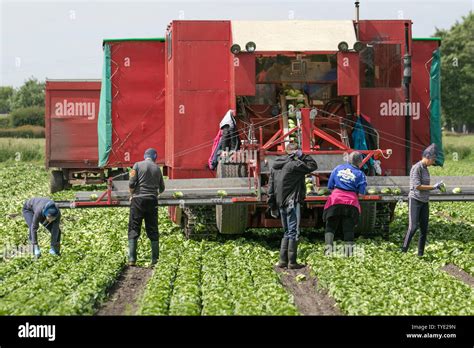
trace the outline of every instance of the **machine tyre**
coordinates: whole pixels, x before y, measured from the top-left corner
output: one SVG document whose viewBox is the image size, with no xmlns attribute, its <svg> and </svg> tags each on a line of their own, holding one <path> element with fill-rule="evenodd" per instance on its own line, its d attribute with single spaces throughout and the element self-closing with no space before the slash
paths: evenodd
<svg viewBox="0 0 474 348">
<path fill-rule="evenodd" d="M 69 169 L 63 169 L 63 190 L 67 190 L 72 188 L 72 184 L 70 183 L 68 179 L 69 177 Z"/>
<path fill-rule="evenodd" d="M 224 234 L 240 234 L 244 233 L 247 227 L 248 211 L 248 207 L 245 205 L 216 205 L 216 223 L 219 233 Z M 219 163 L 217 167 L 217 178 L 244 177 L 247 175 L 247 170 L 245 164 L 225 164 Z"/>
<path fill-rule="evenodd" d="M 63 176 L 63 172 L 60 170 L 53 170 L 50 175 L 50 193 L 55 193 L 64 190 L 65 186 L 65 181 Z"/>
<path fill-rule="evenodd" d="M 359 235 L 366 235 L 373 234 L 375 231 L 376 220 L 377 210 L 377 203 L 373 202 L 361 202 L 361 213 L 359 217 L 359 222 L 355 228 L 355 232 Z"/>
<path fill-rule="evenodd" d="M 396 203 L 390 202 L 377 202 L 377 210 L 375 230 L 378 235 L 382 236 L 385 240 L 389 239 L 390 228 L 390 224 L 393 220 Z"/>
</svg>

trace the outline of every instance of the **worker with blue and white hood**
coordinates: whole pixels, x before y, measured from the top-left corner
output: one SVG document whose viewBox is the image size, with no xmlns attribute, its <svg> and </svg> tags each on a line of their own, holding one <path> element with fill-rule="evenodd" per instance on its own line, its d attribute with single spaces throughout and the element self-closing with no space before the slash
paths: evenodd
<svg viewBox="0 0 474 348">
<path fill-rule="evenodd" d="M 39 258 L 41 254 L 40 248 L 38 244 L 37 232 L 40 224 L 42 225 L 51 233 L 50 254 L 58 256 L 60 255 L 60 240 L 61 236 L 60 223 L 61 213 L 54 201 L 48 198 L 38 197 L 27 200 L 24 204 L 22 212 L 29 229 L 29 240 L 32 245 L 35 258 Z"/>
<path fill-rule="evenodd" d="M 429 216 L 429 201 L 430 191 L 437 190 L 444 192 L 447 190 L 442 180 L 431 187 L 430 182 L 430 174 L 427 168 L 434 164 L 436 160 L 438 151 L 435 144 L 432 144 L 423 151 L 421 160 L 412 166 L 410 173 L 409 192 L 409 224 L 401 250 L 407 253 L 411 240 L 419 226 L 420 230 L 420 236 L 418 244 L 418 256 L 423 256 L 428 232 Z"/>
</svg>

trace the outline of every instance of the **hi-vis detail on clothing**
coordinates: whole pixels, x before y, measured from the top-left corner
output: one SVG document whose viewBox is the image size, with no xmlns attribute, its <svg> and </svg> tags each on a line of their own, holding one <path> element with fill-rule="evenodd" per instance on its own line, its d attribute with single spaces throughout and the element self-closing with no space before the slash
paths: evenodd
<svg viewBox="0 0 474 348">
<path fill-rule="evenodd" d="M 356 175 L 352 172 L 350 168 L 346 168 L 346 169 L 339 170 L 337 174 L 341 181 L 349 183 L 351 182 L 355 182 L 356 178 Z"/>
</svg>

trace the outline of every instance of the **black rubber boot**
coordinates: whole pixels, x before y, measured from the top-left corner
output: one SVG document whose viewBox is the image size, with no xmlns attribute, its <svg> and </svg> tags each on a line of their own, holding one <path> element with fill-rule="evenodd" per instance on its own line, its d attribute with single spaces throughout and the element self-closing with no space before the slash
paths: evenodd
<svg viewBox="0 0 474 348">
<path fill-rule="evenodd" d="M 331 255 L 333 251 L 333 247 L 334 233 L 330 232 L 326 232 L 325 235 L 325 247 L 324 254 L 325 256 L 329 256 Z"/>
<path fill-rule="evenodd" d="M 135 266 L 136 262 L 137 254 L 137 239 L 129 239 L 128 244 L 129 248 L 128 259 L 128 265 L 131 266 Z"/>
<path fill-rule="evenodd" d="M 350 257 L 354 256 L 354 242 L 346 242 L 344 248 L 344 253 L 345 257 Z"/>
<path fill-rule="evenodd" d="M 153 267 L 158 261 L 159 257 L 159 242 L 158 240 L 156 241 L 151 241 L 151 263 Z"/>
<path fill-rule="evenodd" d="M 277 266 L 280 268 L 286 268 L 288 265 L 288 249 L 289 239 L 287 238 L 282 238 L 281 243 L 280 254 L 280 258 Z"/>
<path fill-rule="evenodd" d="M 299 269 L 304 267 L 306 266 L 297 263 L 297 241 L 295 240 L 290 239 L 289 241 L 288 248 L 288 257 L 289 261 L 288 268 L 291 269 Z"/>
</svg>

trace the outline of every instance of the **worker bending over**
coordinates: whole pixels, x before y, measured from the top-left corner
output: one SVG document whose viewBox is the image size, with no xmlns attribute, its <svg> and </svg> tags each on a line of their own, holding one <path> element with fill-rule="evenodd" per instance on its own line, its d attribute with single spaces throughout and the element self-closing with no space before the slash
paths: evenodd
<svg viewBox="0 0 474 348">
<path fill-rule="evenodd" d="M 61 214 L 59 209 L 56 205 L 55 202 L 48 198 L 36 197 L 30 199 L 25 202 L 22 211 L 25 220 L 29 229 L 29 240 L 32 245 L 35 258 L 39 258 L 41 254 L 40 248 L 38 244 L 37 233 L 40 224 L 42 224 L 51 234 L 50 254 L 58 256 L 60 255 L 60 245 L 61 231 L 59 226 Z"/>
<path fill-rule="evenodd" d="M 338 230 L 342 230 L 345 243 L 344 251 L 346 256 L 350 256 L 353 254 L 354 232 L 354 228 L 358 223 L 361 210 L 358 198 L 358 194 L 365 194 L 367 183 L 365 174 L 360 168 L 363 158 L 359 152 L 351 152 L 348 157 L 348 163 L 342 164 L 336 167 L 331 173 L 328 183 L 328 189 L 332 190 L 331 194 L 326 202 L 323 213 L 323 219 L 326 223 L 325 242 L 325 255 L 331 255 L 333 251 L 333 242 L 335 234 Z"/>
<path fill-rule="evenodd" d="M 278 265 L 281 268 L 287 267 L 291 269 L 297 269 L 305 266 L 297 264 L 297 243 L 299 236 L 300 210 L 306 194 L 305 181 L 305 176 L 317 169 L 317 164 L 310 156 L 304 155 L 295 143 L 288 143 L 286 150 L 288 155 L 284 157 L 280 157 L 275 160 L 271 169 L 268 194 L 269 196 L 268 203 L 274 217 L 281 216 L 282 226 L 284 231 L 284 235 L 281 241 L 280 258 Z"/>
<path fill-rule="evenodd" d="M 409 225 L 402 247 L 402 252 L 407 252 L 412 238 L 419 225 L 420 228 L 420 236 L 418 244 L 418 256 L 423 256 L 428 231 L 429 215 L 429 199 L 430 191 L 437 190 L 446 191 L 443 181 L 437 183 L 433 186 L 430 185 L 430 176 L 428 167 L 434 164 L 437 156 L 437 149 L 435 144 L 432 144 L 423 151 L 421 160 L 412 166 L 410 173 L 409 202 Z"/>
<path fill-rule="evenodd" d="M 129 265 L 134 266 L 136 262 L 137 252 L 137 242 L 141 232 L 142 221 L 145 220 L 145 227 L 147 235 L 151 242 L 151 261 L 152 265 L 157 263 L 159 255 L 158 213 L 158 194 L 162 193 L 165 188 L 162 174 L 160 168 L 155 162 L 157 158 L 157 153 L 155 149 L 151 148 L 145 151 L 144 156 L 144 161 L 135 163 L 130 173 L 129 186 L 131 199 L 130 209 L 128 234 L 129 248 Z"/>
</svg>

